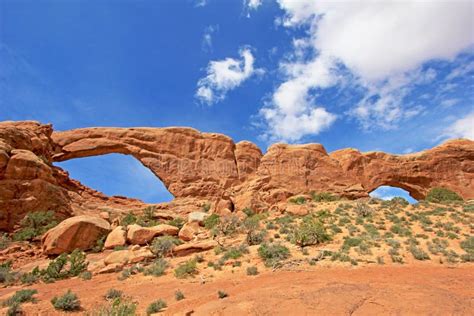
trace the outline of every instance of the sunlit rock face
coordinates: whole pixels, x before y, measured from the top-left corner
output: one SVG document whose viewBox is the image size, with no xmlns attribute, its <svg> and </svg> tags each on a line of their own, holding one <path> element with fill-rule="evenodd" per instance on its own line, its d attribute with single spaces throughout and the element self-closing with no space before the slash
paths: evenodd
<svg viewBox="0 0 474 316">
<path fill-rule="evenodd" d="M 264 155 L 255 144 L 245 141 L 236 144 L 228 136 L 212 133 L 203 133 L 190 128 L 86 128 L 54 133 L 52 126 L 30 121 L 0 123 L 0 229 L 10 230 L 28 211 L 53 210 L 61 217 L 82 214 L 98 213 L 103 210 L 124 211 L 143 208 L 145 204 L 138 200 L 119 197 L 108 197 L 69 178 L 67 173 L 51 163 L 77 158 L 114 153 L 132 155 L 159 178 L 176 199 L 166 207 L 184 212 L 192 212 L 203 201 L 211 201 L 211 209 L 224 208 L 235 212 L 246 207 L 262 210 L 295 194 L 303 194 L 312 191 L 328 191 L 351 199 L 367 197 L 370 192 L 383 185 L 395 186 L 406 190 L 416 199 L 424 198 L 432 187 L 443 187 L 453 190 L 466 199 L 474 199 L 474 142 L 466 139 L 451 140 L 432 149 L 408 155 L 396 155 L 379 152 L 362 153 L 354 149 L 343 149 L 328 154 L 321 144 L 292 145 L 284 144 L 273 144 Z"/>
</svg>

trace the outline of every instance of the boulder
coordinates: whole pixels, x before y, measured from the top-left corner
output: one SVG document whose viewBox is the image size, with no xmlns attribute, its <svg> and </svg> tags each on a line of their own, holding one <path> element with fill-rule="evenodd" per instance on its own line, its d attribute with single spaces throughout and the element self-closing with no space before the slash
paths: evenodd
<svg viewBox="0 0 474 316">
<path fill-rule="evenodd" d="M 195 233 L 196 235 L 199 231 L 199 224 L 196 222 L 192 222 L 190 223 L 186 223 L 180 230 L 178 235 L 181 240 L 185 241 L 189 241 L 193 239 L 194 239 Z"/>
<path fill-rule="evenodd" d="M 162 224 L 156 226 L 148 227 L 143 227 L 137 224 L 133 224 L 128 226 L 127 236 L 127 240 L 130 244 L 137 245 L 141 245 L 146 244 L 152 241 L 154 237 L 164 235 L 178 235 L 179 229 L 175 226 L 170 225 Z"/>
<path fill-rule="evenodd" d="M 115 251 L 109 254 L 104 260 L 105 265 L 109 265 L 118 264 L 124 265 L 130 263 L 135 263 L 144 261 L 155 257 L 153 253 L 148 249 L 143 248 L 134 251 L 132 250 L 123 250 Z"/>
<path fill-rule="evenodd" d="M 224 217 L 232 215 L 232 211 L 227 208 L 222 208 L 224 209 L 217 210 L 216 213 L 217 214 L 222 217 Z"/>
<path fill-rule="evenodd" d="M 197 212 L 192 212 L 188 214 L 188 221 L 189 223 L 194 222 L 196 222 L 200 224 L 201 225 L 203 225 L 204 220 L 209 216 L 209 214 L 204 212 L 199 212 L 195 211 Z"/>
<path fill-rule="evenodd" d="M 309 214 L 309 210 L 308 206 L 303 204 L 304 205 L 292 204 L 288 204 L 287 206 L 286 204 L 285 212 L 291 214 L 291 215 L 302 216 Z"/>
<path fill-rule="evenodd" d="M 123 269 L 124 265 L 125 264 L 119 263 L 114 263 L 116 264 L 111 264 L 104 267 L 97 271 L 98 274 L 112 273 L 121 271 Z"/>
<path fill-rule="evenodd" d="M 122 246 L 126 245 L 126 232 L 123 226 L 118 226 L 111 231 L 107 237 L 104 244 L 104 248 L 107 249 L 112 249 L 118 246 Z"/>
<path fill-rule="evenodd" d="M 173 248 L 173 255 L 178 256 L 185 256 L 194 253 L 206 251 L 212 249 L 218 245 L 217 241 L 211 240 L 209 241 L 195 242 L 187 243 L 180 245 L 177 246 Z"/>
<path fill-rule="evenodd" d="M 54 255 L 72 251 L 75 249 L 87 250 L 95 246 L 98 239 L 102 236 L 106 235 L 110 230 L 110 224 L 103 219 L 96 217 L 85 215 L 68 218 L 45 233 L 42 239 L 42 249 L 44 254 L 50 255 Z"/>
</svg>

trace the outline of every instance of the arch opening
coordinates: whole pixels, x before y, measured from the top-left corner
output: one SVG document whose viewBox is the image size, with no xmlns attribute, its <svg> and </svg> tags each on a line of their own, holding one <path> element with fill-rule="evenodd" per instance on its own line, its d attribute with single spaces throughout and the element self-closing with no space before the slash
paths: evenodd
<svg viewBox="0 0 474 316">
<path fill-rule="evenodd" d="M 147 203 L 158 203 L 171 201 L 174 197 L 167 189 L 161 180 L 139 161 L 132 156 L 120 154 L 105 154 L 105 155 L 77 158 L 61 162 L 56 162 L 53 164 L 68 171 L 71 178 L 79 181 L 83 184 L 110 196 L 117 195 L 139 199 Z"/>
<path fill-rule="evenodd" d="M 401 197 L 405 199 L 411 204 L 417 203 L 418 201 L 411 196 L 409 192 L 401 188 L 396 187 L 392 186 L 385 185 L 381 186 L 369 193 L 370 196 L 375 198 L 379 198 L 383 200 L 389 200 L 395 197 Z"/>
</svg>

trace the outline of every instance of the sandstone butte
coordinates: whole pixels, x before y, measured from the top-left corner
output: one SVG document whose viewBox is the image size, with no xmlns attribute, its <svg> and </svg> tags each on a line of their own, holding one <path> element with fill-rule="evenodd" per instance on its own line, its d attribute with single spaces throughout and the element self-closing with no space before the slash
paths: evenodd
<svg viewBox="0 0 474 316">
<path fill-rule="evenodd" d="M 163 128 L 85 128 L 66 131 L 54 131 L 52 125 L 31 121 L 7 122 L 0 122 L 0 230 L 11 230 L 29 211 L 52 210 L 62 219 L 75 215 L 99 214 L 104 211 L 126 212 L 143 209 L 147 205 L 140 200 L 116 196 L 110 197 L 87 187 L 69 177 L 68 173 L 52 163 L 77 158 L 116 153 L 133 156 L 158 177 L 175 198 L 172 202 L 157 207 L 167 211 L 192 212 L 201 203 L 209 203 L 214 211 L 225 210 L 236 211 L 249 207 L 259 210 L 266 209 L 296 194 L 306 194 L 311 191 L 332 193 L 351 199 L 367 197 L 370 192 L 383 185 L 388 185 L 405 189 L 416 199 L 423 199 L 432 187 L 444 187 L 456 192 L 465 199 L 474 199 L 474 142 L 466 139 L 450 140 L 434 148 L 413 154 L 397 155 L 380 152 L 361 152 L 355 149 L 343 149 L 328 153 L 321 144 L 292 145 L 278 144 L 271 145 L 265 154 L 253 143 L 246 141 L 236 143 L 224 134 L 202 133 L 194 129 L 177 127 Z"/>
</svg>

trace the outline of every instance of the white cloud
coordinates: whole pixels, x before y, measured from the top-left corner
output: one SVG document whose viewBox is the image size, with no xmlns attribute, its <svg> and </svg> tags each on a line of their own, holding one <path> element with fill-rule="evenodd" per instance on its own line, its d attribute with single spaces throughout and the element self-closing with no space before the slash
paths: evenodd
<svg viewBox="0 0 474 316">
<path fill-rule="evenodd" d="M 213 48 L 213 37 L 212 39 L 213 34 L 219 30 L 219 26 L 217 25 L 211 25 L 205 28 L 202 40 L 201 47 L 202 45 L 202 50 L 206 52 L 212 52 Z"/>
<path fill-rule="evenodd" d="M 196 96 L 200 101 L 209 105 L 225 99 L 227 92 L 236 88 L 242 84 L 246 80 L 255 74 L 262 74 L 263 70 L 254 68 L 255 59 L 249 47 L 240 49 L 239 54 L 242 59 L 227 58 L 223 60 L 214 61 L 210 61 L 207 68 L 207 76 L 198 81 Z"/>
<path fill-rule="evenodd" d="M 262 5 L 263 0 L 244 0 L 244 7 L 249 8 L 247 9 L 255 10 Z"/>
<path fill-rule="evenodd" d="M 327 128 L 335 121 L 336 117 L 321 106 L 317 106 L 314 99 L 310 94 L 310 89 L 318 87 L 321 88 L 328 87 L 334 84 L 337 78 L 330 70 L 331 61 L 320 58 L 308 63 L 299 62 L 289 63 L 282 63 L 279 67 L 288 79 L 276 89 L 271 100 L 266 107 L 262 108 L 259 113 L 264 118 L 269 128 L 263 137 L 272 140 L 296 142 L 303 136 L 309 134 L 317 134 Z M 297 46 L 301 42 L 295 42 Z"/>
<path fill-rule="evenodd" d="M 301 45 L 294 45 L 293 60 L 284 65 L 286 80 L 274 92 L 271 105 L 267 104 L 261 112 L 281 113 L 282 122 L 268 120 L 268 116 L 262 115 L 268 124 L 268 133 L 275 138 L 289 139 L 295 141 L 308 134 L 316 134 L 324 128 L 300 129 L 295 133 L 284 133 L 291 129 L 274 126 L 281 124 L 288 124 L 285 115 L 295 115 L 290 108 L 303 113 L 309 113 L 315 108 L 316 100 L 311 96 L 315 91 L 346 82 L 361 88 L 366 92 L 360 103 L 347 113 L 360 121 L 365 128 L 376 126 L 384 128 L 395 128 L 398 122 L 418 114 L 424 107 L 404 105 L 404 99 L 416 85 L 429 82 L 438 76 L 433 69 L 424 70 L 421 66 L 428 61 L 438 59 L 453 60 L 460 52 L 471 47 L 474 41 L 473 1 L 459 1 L 455 2 L 441 1 L 351 1 L 278 0 L 280 7 L 287 13 L 281 22 L 285 27 L 308 27 L 308 37 L 301 42 L 310 44 L 314 54 L 302 54 Z M 343 79 L 341 70 L 348 72 L 350 78 Z M 331 124 L 326 124 L 322 127 L 326 128 Z"/>
<path fill-rule="evenodd" d="M 465 138 L 469 139 L 474 140 L 474 112 L 472 112 L 465 117 L 457 120 L 448 127 L 443 133 L 442 137 L 459 138 Z"/>
<path fill-rule="evenodd" d="M 451 99 L 446 99 L 440 102 L 440 105 L 443 107 L 451 107 L 455 105 L 460 102 L 460 99 L 456 98 L 449 98 Z"/>
</svg>

